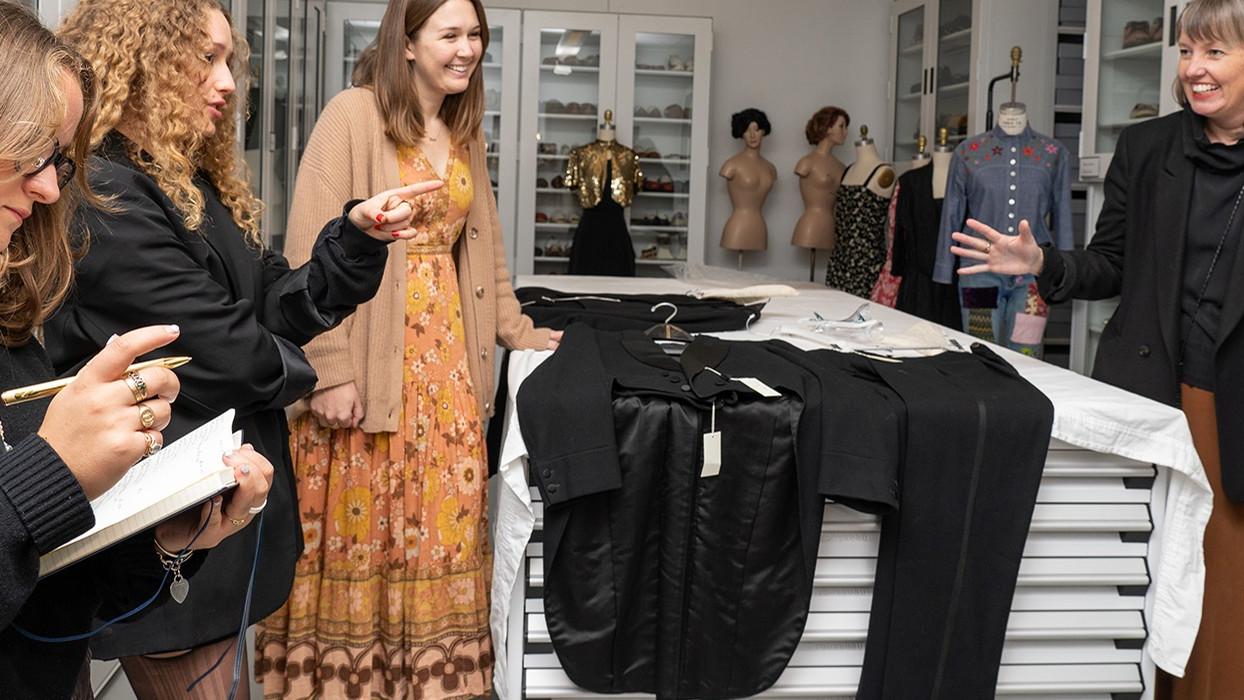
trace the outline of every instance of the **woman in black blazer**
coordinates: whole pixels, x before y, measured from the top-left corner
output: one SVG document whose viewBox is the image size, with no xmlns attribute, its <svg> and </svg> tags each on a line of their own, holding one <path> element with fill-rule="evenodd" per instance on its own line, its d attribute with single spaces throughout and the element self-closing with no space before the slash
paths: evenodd
<svg viewBox="0 0 1244 700">
<path fill-rule="evenodd" d="M 105 209 L 79 209 L 75 225 L 90 236 L 89 250 L 76 266 L 76 283 L 65 303 L 44 327 L 49 354 L 59 371 L 68 371 L 98 350 L 114 332 L 147 322 L 178 323 L 182 334 L 168 346 L 168 353 L 194 357 L 179 373 L 182 389 L 165 436 L 171 441 L 230 408 L 237 410 L 235 429 L 277 468 L 262 528 L 248 526 L 207 557 L 195 579 L 195 594 L 182 605 L 157 604 L 141 620 L 116 625 L 91 644 L 96 658 L 120 658 L 139 698 L 191 697 L 218 698 L 228 696 L 233 664 L 224 663 L 188 697 L 184 688 L 226 651 L 238 630 L 257 545 L 261 546 L 248 622 L 261 620 L 285 602 L 302 546 L 284 408 L 314 387 L 316 379 L 299 346 L 334 326 L 377 291 L 391 241 L 411 237 L 409 199 L 441 185 L 429 181 L 383 193 L 362 202 L 342 202 L 347 213 L 325 225 L 308 263 L 293 270 L 282 256 L 262 247 L 258 225 L 262 207 L 242 172 L 233 125 L 240 107 L 235 77 L 246 69 L 245 49 L 216 0 L 82 0 L 61 28 L 61 35 L 87 58 L 98 75 L 100 106 L 91 141 L 98 147 L 90 166 L 90 185 L 108 201 Z M 177 658 L 153 660 L 138 655 L 189 650 Z"/>
<path fill-rule="evenodd" d="M 1101 337 L 1094 367 L 1095 377 L 1153 399 L 1183 408 L 1214 492 L 1213 511 L 1204 538 L 1206 571 L 1202 623 L 1183 679 L 1160 673 L 1157 698 L 1244 698 L 1244 667 L 1237 661 L 1244 652 L 1244 504 L 1244 432 L 1235 424 L 1244 407 L 1244 259 L 1244 88 L 1244 0 L 1192 0 L 1176 24 L 1181 52 L 1176 93 L 1183 110 L 1123 130 L 1105 180 L 1105 200 L 1093 239 L 1084 251 L 1061 251 L 1036 246 L 1025 221 L 1017 237 L 1006 236 L 973 220 L 968 224 L 979 236 L 955 232 L 953 253 L 982 262 L 959 273 L 1038 274 L 1039 291 L 1048 302 L 1119 296 L 1119 304 Z"/>
</svg>

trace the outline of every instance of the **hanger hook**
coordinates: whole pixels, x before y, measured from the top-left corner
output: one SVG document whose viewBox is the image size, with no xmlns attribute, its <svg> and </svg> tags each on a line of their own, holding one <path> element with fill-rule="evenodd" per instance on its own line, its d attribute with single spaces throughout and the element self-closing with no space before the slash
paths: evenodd
<svg viewBox="0 0 1244 700">
<path fill-rule="evenodd" d="M 670 302 L 660 302 L 650 308 L 650 313 L 654 312 L 659 308 L 664 307 L 668 307 L 672 310 L 669 316 L 664 321 L 665 324 L 670 324 L 677 314 L 678 312 L 678 307 L 674 304 Z"/>
</svg>

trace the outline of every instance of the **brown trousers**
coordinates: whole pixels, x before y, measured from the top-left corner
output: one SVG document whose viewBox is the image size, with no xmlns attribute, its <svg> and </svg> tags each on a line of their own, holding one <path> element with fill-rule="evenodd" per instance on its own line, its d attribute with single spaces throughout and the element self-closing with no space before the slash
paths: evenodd
<svg viewBox="0 0 1244 700">
<path fill-rule="evenodd" d="M 173 698 L 188 700 L 222 700 L 228 697 L 232 681 L 234 651 L 232 647 L 233 638 L 198 647 L 178 656 L 155 658 L 139 656 L 121 658 L 122 666 L 138 700 L 162 700 Z M 246 653 L 242 665 L 242 676 L 236 696 L 237 700 L 249 700 L 249 667 Z M 228 648 L 228 653 L 218 667 L 206 678 L 197 685 L 192 693 L 187 694 L 185 688 L 212 665 Z"/>
<path fill-rule="evenodd" d="M 1244 505 L 1230 502 L 1222 492 L 1222 473 L 1214 397 L 1212 393 L 1184 385 L 1181 392 L 1183 409 L 1190 427 L 1194 444 L 1213 489 L 1213 510 L 1204 534 L 1205 577 L 1204 598 L 1200 627 L 1183 678 L 1176 678 L 1158 669 L 1154 696 L 1158 700 L 1224 700 L 1244 697 L 1244 590 Z"/>
</svg>

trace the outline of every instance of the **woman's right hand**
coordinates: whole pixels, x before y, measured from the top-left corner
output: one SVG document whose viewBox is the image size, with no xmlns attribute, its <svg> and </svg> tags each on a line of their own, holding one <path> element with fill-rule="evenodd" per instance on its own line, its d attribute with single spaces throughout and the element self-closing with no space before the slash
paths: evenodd
<svg viewBox="0 0 1244 700">
<path fill-rule="evenodd" d="M 444 182 L 437 180 L 428 180 L 385 191 L 355 205 L 348 213 L 349 220 L 357 229 L 378 240 L 387 241 L 412 238 L 418 233 L 410 226 L 414 211 L 413 201 L 416 197 L 443 187 Z"/>
<path fill-rule="evenodd" d="M 310 412 L 321 426 L 334 429 L 345 428 L 357 428 L 364 417 L 363 405 L 355 383 L 353 381 L 313 392 L 310 399 Z"/>
<path fill-rule="evenodd" d="M 955 255 L 983 262 L 980 264 L 958 268 L 958 274 L 965 275 L 987 272 L 1008 275 L 1039 274 L 1043 268 L 1044 252 L 1036 243 L 1027 220 L 1022 220 L 1018 226 L 1019 235 L 1013 236 L 1003 234 L 985 224 L 974 219 L 968 219 L 965 224 L 980 235 L 974 236 L 955 231 L 950 236 L 961 245 L 951 247 L 950 251 Z"/>
<path fill-rule="evenodd" d="M 163 446 L 161 431 L 171 419 L 171 404 L 180 390 L 179 380 L 171 370 L 158 367 L 144 369 L 137 373 L 146 388 L 146 399 L 140 402 L 124 375 L 135 358 L 173 342 L 179 335 L 178 326 L 149 326 L 113 337 L 99 353 L 84 365 L 74 381 L 52 399 L 37 433 L 54 449 L 77 479 L 88 499 L 93 499 L 115 484 L 131 467 L 148 454 L 150 445 Z M 151 426 L 144 428 L 144 417 Z"/>
</svg>

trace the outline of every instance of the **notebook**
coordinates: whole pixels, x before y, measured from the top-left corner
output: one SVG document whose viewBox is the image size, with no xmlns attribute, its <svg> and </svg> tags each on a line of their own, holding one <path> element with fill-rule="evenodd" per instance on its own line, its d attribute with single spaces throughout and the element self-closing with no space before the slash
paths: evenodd
<svg viewBox="0 0 1244 700">
<path fill-rule="evenodd" d="M 231 409 L 135 465 L 110 489 L 90 502 L 95 516 L 95 527 L 40 558 L 40 577 L 48 575 L 201 503 L 236 484 L 232 469 L 223 463 L 222 455 L 240 446 L 242 433 L 232 433 L 234 411 Z"/>
</svg>

